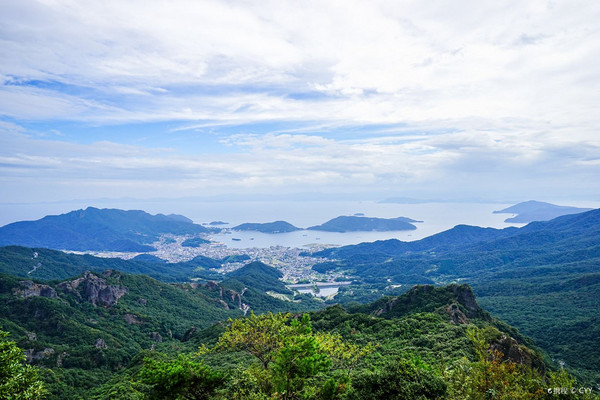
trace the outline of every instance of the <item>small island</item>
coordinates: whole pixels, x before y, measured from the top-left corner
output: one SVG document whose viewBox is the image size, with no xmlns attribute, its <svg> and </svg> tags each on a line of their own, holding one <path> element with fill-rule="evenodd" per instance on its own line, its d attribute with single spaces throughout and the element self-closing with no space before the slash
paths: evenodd
<svg viewBox="0 0 600 400">
<path fill-rule="evenodd" d="M 214 226 L 227 225 L 230 223 L 226 222 L 218 220 L 219 221 L 213 221 L 209 223 L 210 226 Z"/>
<path fill-rule="evenodd" d="M 246 223 L 233 227 L 232 230 L 239 231 L 256 231 L 264 233 L 283 233 L 297 231 L 301 229 L 285 221 L 274 221 L 276 222 L 262 223 Z"/>
<path fill-rule="evenodd" d="M 308 230 L 312 230 L 333 232 L 337 232 L 374 231 L 390 231 L 413 230 L 418 229 L 411 223 L 423 222 L 404 217 L 390 218 L 391 219 L 354 216 L 339 216 L 320 225 L 309 227 Z"/>
<path fill-rule="evenodd" d="M 531 201 L 522 202 L 502 210 L 492 212 L 496 214 L 504 213 L 509 214 L 517 214 L 516 216 L 505 219 L 504 222 L 511 223 L 527 223 L 535 221 L 547 221 L 564 215 L 582 213 L 593 209 L 587 208 L 582 208 L 566 206 L 560 206 L 549 203 L 536 201 L 531 200 Z"/>
</svg>

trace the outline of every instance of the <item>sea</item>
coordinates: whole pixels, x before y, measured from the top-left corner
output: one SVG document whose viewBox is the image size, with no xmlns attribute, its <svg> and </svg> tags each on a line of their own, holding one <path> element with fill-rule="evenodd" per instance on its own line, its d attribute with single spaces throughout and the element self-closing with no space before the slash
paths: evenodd
<svg viewBox="0 0 600 400">
<path fill-rule="evenodd" d="M 214 221 L 222 221 L 228 223 L 219 227 L 228 228 L 247 222 L 261 223 L 282 220 L 301 228 L 318 225 L 341 215 L 354 215 L 385 218 L 405 217 L 420 221 L 414 224 L 418 229 L 409 231 L 367 232 L 351 232 L 343 233 L 303 230 L 287 233 L 268 234 L 256 232 L 226 230 L 222 233 L 212 235 L 212 239 L 233 248 L 265 248 L 276 246 L 304 248 L 314 246 L 339 246 L 394 238 L 404 241 L 414 241 L 449 229 L 460 224 L 498 228 L 524 225 L 503 222 L 513 214 L 494 214 L 493 211 L 503 209 L 514 204 L 500 203 L 453 202 L 436 202 L 413 204 L 383 203 L 375 201 L 238 201 L 233 199 L 224 201 L 156 200 L 115 200 L 73 201 L 61 203 L 0 204 L 0 225 L 23 220 L 34 220 L 49 215 L 54 215 L 92 206 L 100 208 L 138 209 L 154 214 L 181 214 L 200 224 L 208 224 Z M 599 207 L 599 203 L 570 203 L 569 205 L 585 207 Z"/>
</svg>

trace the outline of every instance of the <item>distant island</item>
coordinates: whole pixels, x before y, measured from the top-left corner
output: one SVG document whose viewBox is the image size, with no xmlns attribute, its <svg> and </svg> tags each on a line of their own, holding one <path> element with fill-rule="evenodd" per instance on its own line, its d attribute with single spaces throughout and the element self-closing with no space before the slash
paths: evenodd
<svg viewBox="0 0 600 400">
<path fill-rule="evenodd" d="M 301 229 L 285 221 L 274 221 L 276 222 L 264 223 L 246 223 L 233 227 L 232 230 L 241 231 L 256 231 L 264 233 L 281 233 L 297 231 Z"/>
<path fill-rule="evenodd" d="M 333 232 L 337 232 L 374 231 L 388 231 L 411 230 L 418 229 L 411 223 L 423 222 L 404 217 L 400 217 L 387 219 L 383 218 L 364 217 L 356 216 L 340 216 L 326 222 L 323 224 L 307 228 L 308 230 L 312 230 Z"/>
<path fill-rule="evenodd" d="M 224 225 L 228 225 L 228 222 L 220 221 L 213 221 L 209 223 L 209 225 L 214 226 Z"/>
<path fill-rule="evenodd" d="M 516 216 L 505 219 L 505 222 L 523 223 L 527 223 L 535 221 L 547 221 L 563 215 L 576 214 L 592 210 L 589 208 L 582 208 L 566 206 L 560 206 L 549 203 L 536 201 L 531 200 L 531 201 L 522 202 L 507 208 L 492 212 L 495 214 L 499 214 L 503 213 L 510 214 L 517 214 Z"/>
</svg>

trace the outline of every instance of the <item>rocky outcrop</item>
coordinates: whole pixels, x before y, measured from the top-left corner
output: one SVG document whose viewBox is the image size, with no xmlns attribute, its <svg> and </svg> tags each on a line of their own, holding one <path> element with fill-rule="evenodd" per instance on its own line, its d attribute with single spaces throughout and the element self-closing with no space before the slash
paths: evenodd
<svg viewBox="0 0 600 400">
<path fill-rule="evenodd" d="M 87 270 L 82 277 L 73 280 L 60 283 L 58 287 L 63 290 L 75 294 L 84 300 L 91 302 L 94 305 L 101 305 L 107 307 L 111 307 L 117 303 L 118 299 L 128 293 L 127 288 L 117 285 L 108 285 L 105 279 L 98 276 Z M 113 271 L 108 271 L 104 274 L 111 272 L 107 276 L 115 275 Z"/>
<path fill-rule="evenodd" d="M 162 342 L 163 340 L 162 336 L 157 332 L 151 332 L 150 334 L 150 338 L 155 341 L 158 342 Z"/>
<path fill-rule="evenodd" d="M 453 303 L 444 309 L 444 310 L 450 317 L 450 323 L 455 324 L 467 324 L 468 322 L 467 316 L 466 316 L 457 304 Z"/>
<path fill-rule="evenodd" d="M 26 297 L 24 298 L 33 297 L 37 297 L 56 298 L 58 297 L 57 293 L 54 288 L 44 284 L 33 283 L 35 282 L 28 280 L 19 282 L 20 288 L 14 289 L 13 293 L 17 296 Z"/>
<path fill-rule="evenodd" d="M 123 316 L 125 320 L 128 324 L 137 325 L 141 324 L 143 321 L 137 316 L 133 314 L 128 313 Z"/>
<path fill-rule="evenodd" d="M 32 363 L 36 361 L 44 359 L 54 354 L 55 350 L 52 348 L 44 348 L 44 349 L 36 352 L 34 349 L 29 349 L 25 350 L 25 353 L 26 359 L 28 363 Z"/>
<path fill-rule="evenodd" d="M 545 369 L 545 365 L 539 354 L 536 353 L 525 346 L 519 344 L 517 340 L 505 334 L 501 334 L 500 336 L 492 340 L 490 346 L 491 350 L 498 352 L 502 355 L 502 360 L 504 361 L 508 360 L 518 364 L 526 365 L 533 368 L 543 371 Z"/>
<path fill-rule="evenodd" d="M 105 349 L 108 347 L 104 339 L 100 338 L 99 337 L 96 341 L 94 346 L 99 349 Z"/>
<path fill-rule="evenodd" d="M 489 314 L 479 307 L 476 301 L 475 296 L 469 285 L 462 285 L 452 284 L 442 287 L 437 287 L 433 285 L 416 285 L 403 295 L 397 297 L 384 299 L 375 303 L 372 310 L 372 314 L 386 318 L 396 318 L 413 313 L 428 312 L 446 314 L 450 316 L 450 322 L 457 324 L 461 324 L 468 323 L 468 319 L 476 318 L 491 321 Z"/>
</svg>

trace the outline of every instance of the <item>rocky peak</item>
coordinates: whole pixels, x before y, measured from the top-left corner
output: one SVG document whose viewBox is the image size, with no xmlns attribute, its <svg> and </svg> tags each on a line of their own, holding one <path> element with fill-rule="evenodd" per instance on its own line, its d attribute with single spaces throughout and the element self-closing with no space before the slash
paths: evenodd
<svg viewBox="0 0 600 400">
<path fill-rule="evenodd" d="M 463 324 L 468 322 L 468 318 L 478 318 L 489 320 L 489 314 L 480 308 L 476 301 L 475 296 L 469 285 L 463 285 L 452 284 L 442 287 L 437 287 L 433 285 L 418 285 L 413 287 L 406 293 L 398 297 L 383 299 L 375 304 L 376 308 L 372 310 L 373 314 L 387 318 L 394 318 L 417 312 L 432 312 L 448 314 L 450 317 L 450 322 L 457 324 Z"/>
<path fill-rule="evenodd" d="M 104 279 L 87 270 L 81 277 L 73 280 L 60 283 L 58 287 L 68 292 L 74 293 L 81 298 L 90 302 L 94 305 L 101 305 L 107 307 L 111 307 L 117 303 L 118 299 L 128 293 L 127 288 L 117 285 L 108 285 Z M 104 276 L 112 276 L 110 274 Z"/>
</svg>

